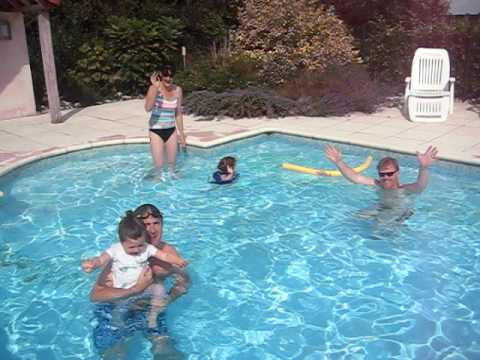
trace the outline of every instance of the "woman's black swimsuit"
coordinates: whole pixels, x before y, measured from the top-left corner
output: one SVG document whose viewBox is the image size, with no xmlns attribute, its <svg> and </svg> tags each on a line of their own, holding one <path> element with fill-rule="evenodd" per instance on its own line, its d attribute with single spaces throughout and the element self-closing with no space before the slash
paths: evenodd
<svg viewBox="0 0 480 360">
<path fill-rule="evenodd" d="M 170 128 L 162 129 L 151 129 L 149 130 L 157 135 L 166 143 L 171 136 L 174 132 L 176 128 L 174 127 Z"/>
</svg>

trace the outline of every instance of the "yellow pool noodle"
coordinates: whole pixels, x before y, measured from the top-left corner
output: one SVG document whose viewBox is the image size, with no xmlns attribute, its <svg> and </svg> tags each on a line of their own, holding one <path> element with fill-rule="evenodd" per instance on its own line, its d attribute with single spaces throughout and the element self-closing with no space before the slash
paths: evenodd
<svg viewBox="0 0 480 360">
<path fill-rule="evenodd" d="M 286 162 L 282 164 L 282 167 L 286 169 L 304 173 L 314 175 L 337 176 L 343 176 L 339 170 L 333 170 L 317 169 L 308 167 L 304 167 Z M 360 165 L 352 169 L 356 172 L 361 172 L 365 170 L 369 167 L 373 160 L 372 156 L 369 155 L 365 161 Z"/>
</svg>

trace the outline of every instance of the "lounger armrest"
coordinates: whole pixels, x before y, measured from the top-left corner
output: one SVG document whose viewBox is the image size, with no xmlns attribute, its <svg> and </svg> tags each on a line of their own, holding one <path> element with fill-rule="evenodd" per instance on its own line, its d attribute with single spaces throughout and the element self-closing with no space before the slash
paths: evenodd
<svg viewBox="0 0 480 360">
<path fill-rule="evenodd" d="M 411 78 L 412 77 L 406 77 L 405 80 L 406 85 L 405 88 L 404 101 L 406 102 L 408 98 L 410 90 Z"/>
<path fill-rule="evenodd" d="M 455 95 L 454 92 L 455 79 L 454 77 L 450 77 L 450 100 L 449 113 L 452 114 L 453 112 Z"/>
<path fill-rule="evenodd" d="M 455 96 L 453 94 L 455 82 L 455 77 L 450 77 L 449 80 L 449 89 L 451 90 L 449 90 L 451 94 L 451 96 Z"/>
</svg>

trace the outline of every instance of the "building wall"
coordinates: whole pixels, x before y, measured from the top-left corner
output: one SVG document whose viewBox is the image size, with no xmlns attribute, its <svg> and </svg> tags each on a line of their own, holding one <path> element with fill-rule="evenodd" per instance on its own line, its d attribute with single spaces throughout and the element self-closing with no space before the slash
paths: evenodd
<svg viewBox="0 0 480 360">
<path fill-rule="evenodd" d="M 23 14 L 19 13 L 10 13 L 0 12 L 0 19 L 6 20 L 10 23 L 12 40 L 0 40 L 0 119 L 4 119 L 24 116 L 34 114 L 36 111 L 31 72 L 29 60 Z"/>
<path fill-rule="evenodd" d="M 480 13 L 480 0 L 449 0 L 450 10 L 450 14 L 455 15 L 479 15 Z"/>
</svg>

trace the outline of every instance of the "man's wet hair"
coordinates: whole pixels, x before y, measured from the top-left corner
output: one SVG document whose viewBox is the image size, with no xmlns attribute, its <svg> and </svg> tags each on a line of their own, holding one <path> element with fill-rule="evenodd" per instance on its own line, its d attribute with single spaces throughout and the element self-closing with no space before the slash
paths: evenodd
<svg viewBox="0 0 480 360">
<path fill-rule="evenodd" d="M 388 165 L 390 165 L 394 166 L 396 171 L 400 170 L 399 169 L 399 166 L 397 160 L 393 158 L 389 157 L 384 157 L 386 158 L 381 159 L 378 164 L 377 166 L 377 170 L 380 171 L 380 169 Z"/>
<path fill-rule="evenodd" d="M 139 219 L 143 220 L 151 216 L 155 218 L 160 219 L 160 220 L 163 225 L 163 215 L 162 213 L 155 205 L 151 204 L 142 204 L 134 210 L 134 215 Z"/>
</svg>

